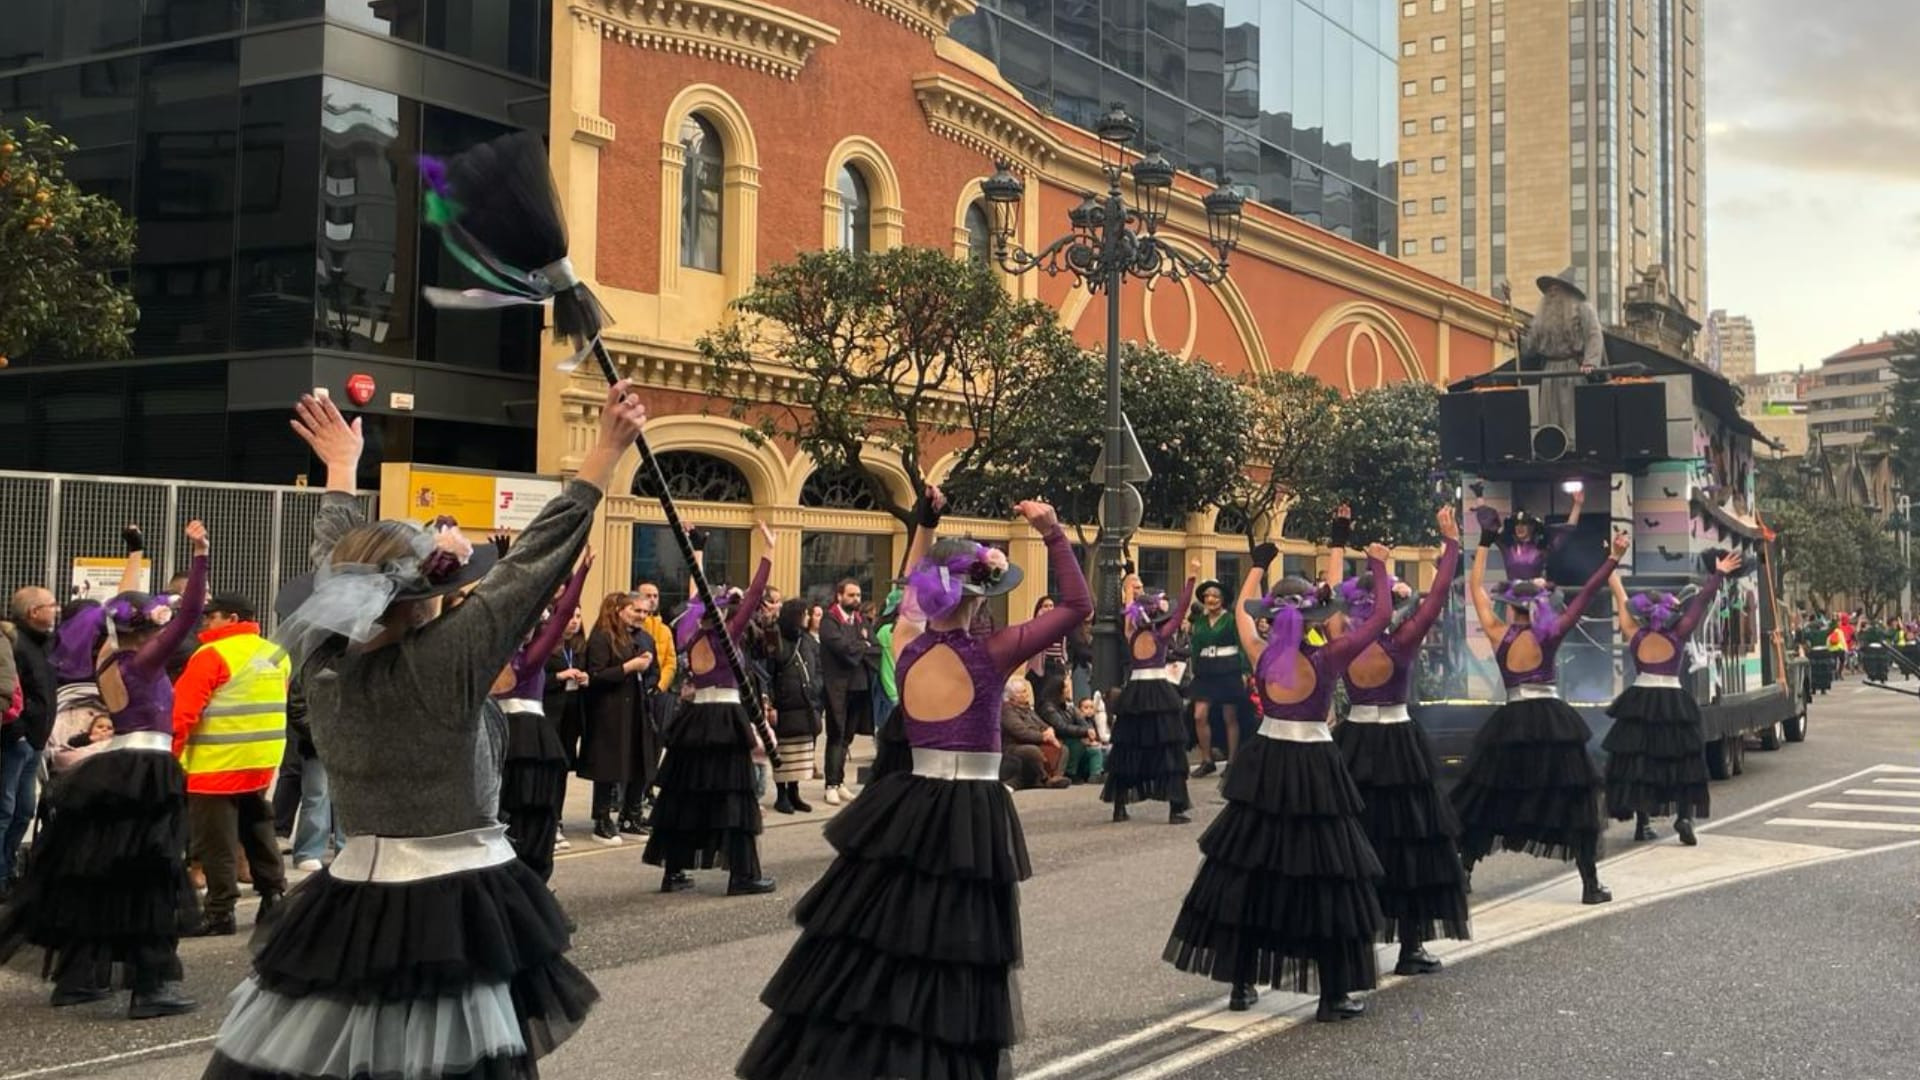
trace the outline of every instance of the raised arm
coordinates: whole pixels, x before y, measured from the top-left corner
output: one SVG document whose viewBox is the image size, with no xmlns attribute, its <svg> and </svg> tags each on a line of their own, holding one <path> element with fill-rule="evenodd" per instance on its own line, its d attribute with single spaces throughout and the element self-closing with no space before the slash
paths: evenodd
<svg viewBox="0 0 1920 1080">
<path fill-rule="evenodd" d="M 1448 601 L 1452 584 L 1456 577 L 1460 561 L 1460 549 L 1457 525 L 1451 535 L 1445 535 L 1436 577 L 1414 612 L 1394 633 L 1394 643 L 1403 650 L 1418 644 L 1430 630 Z M 1451 522 L 1451 507 L 1442 510 Z"/>
<path fill-rule="evenodd" d="M 1737 553 L 1730 553 L 1720 559 L 1699 592 L 1692 598 L 1675 629 L 1677 634 L 1683 637 L 1690 635 L 1704 617 L 1726 576 L 1738 570 L 1744 559 Z"/>
<path fill-rule="evenodd" d="M 1190 608 L 1193 593 L 1196 583 L 1196 576 L 1190 572 L 1176 606 L 1169 610 L 1176 616 L 1166 619 L 1153 631 L 1162 642 L 1170 640 L 1182 625 Z"/>
<path fill-rule="evenodd" d="M 1326 578 L 1329 584 L 1339 585 L 1344 577 L 1346 551 L 1351 539 L 1352 521 L 1352 512 L 1349 504 L 1343 503 L 1336 508 L 1330 527 L 1329 568 Z"/>
<path fill-rule="evenodd" d="M 1604 582 L 1612 575 L 1627 547 L 1627 535 L 1616 531 L 1609 555 L 1581 589 L 1569 602 L 1554 624 L 1553 637 L 1557 639 L 1563 637 L 1575 627 Z"/>
<path fill-rule="evenodd" d="M 1492 546 L 1484 532 L 1469 575 L 1468 592 L 1483 631 L 1490 640 L 1497 644 L 1506 633 L 1506 625 L 1496 617 L 1493 604 L 1484 586 L 1486 564 Z"/>
<path fill-rule="evenodd" d="M 1251 558 L 1251 565 L 1232 609 L 1243 654 L 1249 662 L 1256 664 L 1266 645 L 1265 639 L 1259 635 L 1255 619 L 1246 609 L 1247 603 L 1262 596 L 1267 568 L 1278 555 L 1277 546 L 1270 542 L 1263 542 L 1254 549 Z"/>
<path fill-rule="evenodd" d="M 1055 607 L 1022 624 L 1001 629 L 986 640 L 987 648 L 998 669 L 1009 672 L 1053 642 L 1063 637 L 1093 612 L 1093 601 L 1086 580 L 1052 508 L 1040 502 L 1022 502 L 1017 508 L 1046 544 L 1049 565 L 1058 588 Z"/>
<path fill-rule="evenodd" d="M 902 565 L 903 576 L 911 573 L 925 557 L 933 542 L 946 502 L 944 495 L 937 486 L 929 485 L 916 506 L 916 521 Z M 897 661 L 908 645 L 925 630 L 926 614 L 919 609 L 913 587 L 903 587 L 902 596 L 895 615 L 894 628 L 885 646 Z"/>
<path fill-rule="evenodd" d="M 1609 576 L 1608 580 L 1615 606 L 1618 626 L 1622 635 L 1629 639 L 1639 631 L 1639 625 L 1631 611 L 1629 598 L 1616 567 L 1615 572 Z"/>
<path fill-rule="evenodd" d="M 756 569 L 754 576 L 727 622 L 727 629 L 730 636 L 737 640 L 749 626 L 755 613 L 759 611 L 769 579 L 772 563 L 770 557 L 763 556 Z M 770 531 L 762 522 L 762 530 Z"/>
<path fill-rule="evenodd" d="M 118 584 L 117 593 L 139 591 L 140 574 L 143 567 L 144 538 L 139 526 L 130 524 L 121 533 L 126 552 L 126 559 L 122 575 Z"/>
<path fill-rule="evenodd" d="M 1373 581 L 1373 609 L 1366 620 L 1349 628 L 1347 632 L 1329 642 L 1322 651 L 1328 655 L 1326 671 L 1341 672 L 1370 644 L 1377 640 L 1389 623 L 1393 613 L 1390 577 L 1387 568 L 1388 549 L 1377 543 L 1368 546 L 1368 569 Z"/>
<path fill-rule="evenodd" d="M 546 620 L 518 656 L 515 675 L 523 676 L 535 670 L 540 670 L 559 645 L 574 612 L 578 607 L 587 575 L 595 561 L 590 547 L 568 581 Z"/>
<path fill-rule="evenodd" d="M 291 426 L 326 469 L 326 488 L 312 525 L 314 540 L 310 552 L 311 561 L 316 569 L 322 565 L 341 536 L 365 522 L 365 513 L 355 493 L 358 466 L 364 446 L 361 419 L 347 421 L 330 398 L 305 395 L 298 400 Z"/>
<path fill-rule="evenodd" d="M 193 548 L 186 591 L 171 619 L 160 631 L 143 644 L 130 661 L 130 666 L 138 670 L 159 671 L 188 638 L 196 632 L 207 598 L 207 585 L 209 570 L 209 547 L 207 530 L 199 520 L 189 522 L 186 532 Z"/>
</svg>

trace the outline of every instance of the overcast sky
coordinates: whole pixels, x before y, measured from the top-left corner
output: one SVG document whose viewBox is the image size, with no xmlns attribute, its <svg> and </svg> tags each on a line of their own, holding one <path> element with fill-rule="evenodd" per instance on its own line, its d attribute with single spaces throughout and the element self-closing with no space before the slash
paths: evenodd
<svg viewBox="0 0 1920 1080">
<path fill-rule="evenodd" d="M 1920 327 L 1920 64 L 1920 19 L 1911 0 L 1706 0 L 1708 294 L 1710 306 L 1754 319 L 1760 369 L 1792 369 L 1891 330 Z"/>
</svg>

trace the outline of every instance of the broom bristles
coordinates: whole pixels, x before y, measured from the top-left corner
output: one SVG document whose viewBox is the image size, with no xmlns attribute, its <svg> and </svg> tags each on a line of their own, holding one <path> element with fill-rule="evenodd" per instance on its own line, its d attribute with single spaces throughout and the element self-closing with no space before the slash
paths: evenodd
<svg viewBox="0 0 1920 1080">
<path fill-rule="evenodd" d="M 515 132 L 469 148 L 445 162 L 451 197 L 459 208 L 459 224 L 479 243 L 501 260 L 524 271 L 535 271 L 566 256 L 568 244 L 565 222 L 549 171 L 544 142 L 532 132 Z"/>
</svg>

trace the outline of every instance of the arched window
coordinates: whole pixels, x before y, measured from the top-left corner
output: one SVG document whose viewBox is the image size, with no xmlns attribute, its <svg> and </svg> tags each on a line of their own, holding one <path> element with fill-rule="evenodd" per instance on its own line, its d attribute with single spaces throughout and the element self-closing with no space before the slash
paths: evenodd
<svg viewBox="0 0 1920 1080">
<path fill-rule="evenodd" d="M 837 470 L 816 469 L 804 482 L 799 502 L 802 507 L 858 510 L 877 510 L 883 507 L 875 480 L 863 470 L 850 468 Z"/>
<path fill-rule="evenodd" d="M 867 181 L 855 166 L 850 163 L 842 166 L 838 183 L 841 206 L 840 247 L 847 252 L 864 253 L 871 250 L 871 215 L 872 207 Z"/>
<path fill-rule="evenodd" d="M 695 451 L 663 451 L 656 456 L 674 500 L 751 504 L 754 500 L 750 481 L 738 467 L 722 458 Z M 633 494 L 645 498 L 658 498 L 658 491 L 653 481 L 653 470 L 643 466 L 634 477 Z"/>
<path fill-rule="evenodd" d="M 964 219 L 968 248 L 968 258 L 972 261 L 991 267 L 993 262 L 991 218 L 982 200 L 976 200 L 969 205 Z"/>
<path fill-rule="evenodd" d="M 707 120 L 690 114 L 681 126 L 680 140 L 685 156 L 681 185 L 681 266 L 713 272 L 720 271 L 724 154 L 718 132 Z"/>
</svg>

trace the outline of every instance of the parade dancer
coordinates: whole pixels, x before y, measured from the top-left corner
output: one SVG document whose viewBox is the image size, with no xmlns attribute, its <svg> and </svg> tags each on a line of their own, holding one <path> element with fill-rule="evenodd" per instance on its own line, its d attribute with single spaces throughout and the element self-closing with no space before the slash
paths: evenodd
<svg viewBox="0 0 1920 1080">
<path fill-rule="evenodd" d="M 184 861 L 189 839 L 185 772 L 173 753 L 173 690 L 165 664 L 196 630 L 207 596 L 209 541 L 204 524 L 194 520 L 185 528 L 192 552 L 187 585 L 176 612 L 166 596 L 124 591 L 100 606 L 98 626 L 106 633 L 93 665 L 100 699 L 113 721 L 113 737 L 58 778 L 48 791 L 46 824 L 34 842 L 26 875 L 0 919 L 0 961 L 29 943 L 46 949 L 45 970 L 56 983 L 50 1003 L 57 1007 L 100 1001 L 111 994 L 112 967 L 119 963 L 131 993 L 128 1018 L 143 1019 L 186 1013 L 198 1007 L 181 989 L 183 973 L 177 950 L 181 927 L 198 925 L 201 916 Z M 91 627 L 81 639 L 95 642 Z"/>
<path fill-rule="evenodd" d="M 1492 540 L 1484 533 L 1470 574 L 1469 592 L 1508 691 L 1508 701 L 1491 714 L 1475 738 L 1464 776 L 1451 792 L 1451 802 L 1463 825 L 1461 852 L 1469 876 L 1475 863 L 1497 849 L 1577 862 L 1583 884 L 1582 903 L 1595 905 L 1612 899 L 1597 877 L 1597 857 L 1602 824 L 1598 799 L 1600 779 L 1587 750 L 1591 730 L 1577 712 L 1558 697 L 1554 680 L 1556 652 L 1627 549 L 1627 535 L 1616 532 L 1607 558 L 1556 619 L 1548 605 L 1546 588 L 1531 581 L 1510 582 L 1492 598 L 1484 587 L 1485 566 Z M 1495 612 L 1495 600 L 1508 607 L 1509 621 L 1503 622 Z"/>
<path fill-rule="evenodd" d="M 493 686 L 495 702 L 507 718 L 507 735 L 500 794 L 500 816 L 517 856 L 545 880 L 550 879 L 567 781 L 568 757 L 554 719 L 546 717 L 544 702 L 548 662 L 558 648 L 578 607 L 594 554 L 589 548 L 541 624 L 515 653 Z"/>
<path fill-rule="evenodd" d="M 283 585 L 282 602 L 293 609 L 277 633 L 305 686 L 312 737 L 328 772 L 334 809 L 350 838 L 332 863 L 295 890 L 255 935 L 253 972 L 233 993 L 206 1080 L 358 1080 L 369 1077 L 535 1078 L 539 1061 L 576 1031 L 599 995 L 569 960 L 567 919 L 544 882 L 517 857 L 497 819 L 506 718 L 489 698 L 494 682 L 580 554 L 614 466 L 638 436 L 647 414 L 625 381 L 608 388 L 596 438 L 572 481 L 540 511 L 502 560 L 446 528 L 427 530 L 406 521 L 366 522 L 353 496 L 362 442 L 359 420 L 347 424 L 330 399 L 302 398 L 294 428 L 326 466 L 328 489 L 314 523 L 314 573 Z M 465 602 L 442 614 L 441 598 L 470 586 Z"/>
<path fill-rule="evenodd" d="M 1362 800 L 1327 726 L 1333 687 L 1357 655 L 1380 636 L 1392 615 L 1386 548 L 1376 543 L 1367 549 L 1375 606 L 1366 620 L 1351 628 L 1331 593 L 1301 578 L 1283 577 L 1268 596 L 1261 593 L 1267 567 L 1278 554 L 1274 544 L 1256 548 L 1235 617 L 1244 650 L 1259 657 L 1254 671 L 1264 715 L 1257 737 L 1244 744 L 1221 786 L 1228 805 L 1199 839 L 1205 860 L 1187 894 L 1162 957 L 1179 969 L 1231 984 L 1230 1010 L 1250 1009 L 1260 984 L 1320 994 L 1317 1020 L 1334 1021 L 1359 1016 L 1365 1007 L 1349 995 L 1377 983 L 1374 942 L 1384 921 L 1375 889 L 1383 870 L 1361 826 Z M 1272 635 L 1263 641 L 1256 630 L 1255 618 L 1272 619 Z M 1327 644 L 1315 646 L 1306 636 L 1310 627 L 1324 631 Z"/>
<path fill-rule="evenodd" d="M 1185 703 L 1168 669 L 1168 648 L 1178 624 L 1174 611 L 1185 611 L 1190 604 L 1198 570 L 1198 562 L 1192 563 L 1178 605 L 1170 605 L 1164 591 L 1141 591 L 1125 606 L 1123 619 L 1130 660 L 1129 680 L 1118 696 L 1102 800 L 1113 804 L 1112 821 L 1128 821 L 1127 803 L 1145 800 L 1166 800 L 1171 824 L 1187 824 L 1191 805 L 1187 789 L 1187 734 L 1184 719 Z"/>
<path fill-rule="evenodd" d="M 964 538 L 931 539 L 943 501 L 936 488 L 921 503 L 908 565 L 914 567 L 893 638 L 901 715 L 912 747 L 912 770 L 877 779 L 825 828 L 837 858 L 794 910 L 802 935 L 760 997 L 772 1011 L 735 1069 L 746 1080 L 809 1077 L 838 1080 L 894 1080 L 901 1077 L 986 1080 L 1012 1076 L 1009 1050 L 1022 1025 L 1012 971 L 1022 960 L 1017 884 L 1031 874 L 1028 855 L 1011 794 L 1000 781 L 1000 709 L 1007 677 L 1090 614 L 1093 603 L 1071 547 L 1050 506 L 1024 501 L 1016 509 L 1043 538 L 1059 594 L 1057 607 L 1024 624 L 980 636 L 971 629 L 985 598 L 1011 592 L 1023 575 L 1001 552 Z"/>
<path fill-rule="evenodd" d="M 765 550 L 747 591 L 714 589 L 718 611 L 707 612 L 696 591 L 675 623 L 675 649 L 684 662 L 693 691 L 691 699 L 680 702 L 665 739 L 667 752 L 656 781 L 658 791 L 651 820 L 652 831 L 642 856 L 645 863 L 663 868 L 662 892 L 676 892 L 692 888 L 691 870 L 724 867 L 730 872 L 727 896 L 767 894 L 777 887 L 773 878 L 763 875 L 756 842 L 764 823 L 755 790 L 752 723 L 731 668 L 721 659 L 727 646 L 722 635 L 739 640 L 749 627 L 765 593 L 776 536 L 764 521 L 759 526 Z"/>
<path fill-rule="evenodd" d="M 1233 614 L 1226 609 L 1223 586 L 1216 580 L 1201 581 L 1196 591 L 1200 609 L 1190 615 L 1190 645 L 1194 675 L 1189 693 L 1194 714 L 1195 736 L 1201 760 L 1191 775 L 1196 778 L 1213 775 L 1217 768 L 1212 757 L 1212 718 L 1219 714 L 1227 741 L 1227 758 L 1230 765 L 1241 741 L 1241 717 L 1249 708 L 1245 663 Z"/>
<path fill-rule="evenodd" d="M 1410 975 L 1437 972 L 1443 965 L 1423 945 L 1438 936 L 1462 941 L 1469 937 L 1466 879 L 1456 847 L 1460 823 L 1436 786 L 1438 760 L 1427 734 L 1408 714 L 1409 687 L 1421 643 L 1444 609 L 1460 560 L 1459 529 L 1450 506 L 1436 515 L 1443 543 L 1436 579 L 1417 607 L 1364 648 L 1342 673 L 1350 705 L 1346 721 L 1334 729 L 1335 741 L 1364 801 L 1363 825 L 1386 873 L 1377 891 L 1385 918 L 1382 941 L 1401 943 L 1395 974 Z M 1374 579 L 1366 573 L 1341 583 L 1337 590 L 1351 617 L 1364 623 L 1373 612 Z M 1333 566 L 1341 566 L 1350 517 L 1345 513 L 1335 521 Z M 1392 593 L 1397 599 L 1405 583 L 1393 582 Z"/>
<path fill-rule="evenodd" d="M 1704 587 L 1690 596 L 1642 591 L 1630 600 L 1617 572 L 1609 579 L 1622 635 L 1628 638 L 1635 669 L 1635 681 L 1608 708 L 1615 722 L 1602 744 L 1608 755 L 1605 776 L 1607 814 L 1617 820 L 1636 819 L 1635 841 L 1657 839 L 1648 819 L 1674 812 L 1674 829 L 1685 845 L 1696 845 L 1693 818 L 1709 816 L 1710 802 L 1700 707 L 1680 682 L 1688 638 L 1706 613 L 1724 578 L 1737 572 L 1743 561 L 1737 552 L 1719 557 Z"/>
<path fill-rule="evenodd" d="M 1483 547 L 1489 535 L 1495 536 L 1501 553 L 1504 570 L 1510 582 L 1530 581 L 1542 585 L 1547 583 L 1546 564 L 1550 555 L 1561 548 L 1576 529 L 1584 503 L 1584 486 L 1575 486 L 1571 492 L 1572 504 L 1567 520 L 1558 525 L 1547 525 L 1525 510 L 1517 510 L 1503 523 L 1499 512 L 1483 504 L 1481 484 L 1472 485 L 1475 496 L 1473 511 L 1482 533 Z"/>
</svg>

